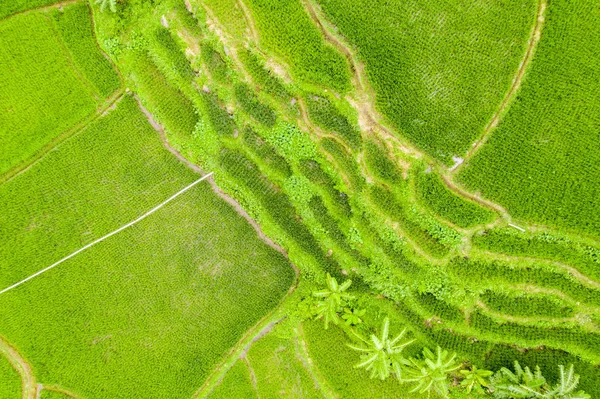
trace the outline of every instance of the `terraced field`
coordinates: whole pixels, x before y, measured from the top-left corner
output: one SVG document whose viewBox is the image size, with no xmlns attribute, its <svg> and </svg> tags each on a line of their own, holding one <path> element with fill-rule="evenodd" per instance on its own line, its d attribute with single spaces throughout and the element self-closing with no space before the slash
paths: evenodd
<svg viewBox="0 0 600 399">
<path fill-rule="evenodd" d="M 523 366 L 539 366 L 548 383 L 537 388 L 547 396 L 559 379 L 559 366 L 573 365 L 585 397 L 600 397 L 600 251 L 595 197 L 597 112 L 595 68 L 600 62 L 595 40 L 600 10 L 595 2 L 493 1 L 487 3 L 320 0 L 163 0 L 152 3 L 118 4 L 116 14 L 79 1 L 16 14 L 0 21 L 0 33 L 19 45 L 6 45 L 4 59 L 29 65 L 17 74 L 1 67 L 10 83 L 0 95 L 8 116 L 7 154 L 0 190 L 0 289 L 22 279 L 134 219 L 210 170 L 215 174 L 127 230 L 0 297 L 0 338 L 32 368 L 21 370 L 23 397 L 40 393 L 78 397 L 339 398 L 501 397 L 497 382 L 470 395 L 460 383 L 473 366 L 495 372 L 518 361 Z M 440 348 L 456 354 L 457 365 L 437 391 L 413 390 L 416 382 L 394 368 L 385 379 L 368 379 L 367 359 L 345 344 L 366 345 L 358 336 L 382 335 L 388 319 L 390 335 L 404 330 L 413 341 L 402 354 L 420 364 L 424 348 Z M 319 319 L 322 289 L 332 278 L 354 297 L 335 309 L 327 329 Z M 44 73 L 60 80 L 29 108 L 30 89 L 47 82 Z M 57 96 L 79 111 L 51 110 Z M 0 375 L 15 380 L 15 373 L 0 359 Z M 51 126 L 41 134 L 20 120 Z M 66 73 L 51 73 L 33 61 L 40 60 Z M 61 83 L 74 89 L 63 94 Z"/>
</svg>

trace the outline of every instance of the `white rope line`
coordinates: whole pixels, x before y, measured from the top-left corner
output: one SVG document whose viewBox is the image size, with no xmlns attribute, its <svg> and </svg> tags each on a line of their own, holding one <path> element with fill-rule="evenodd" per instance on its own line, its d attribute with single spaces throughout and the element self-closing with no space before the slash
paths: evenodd
<svg viewBox="0 0 600 399">
<path fill-rule="evenodd" d="M 36 277 L 48 271 L 69 259 L 97 244 L 137 223 L 158 210 L 177 197 L 212 175 L 214 172 L 210 172 L 181 190 L 139 217 L 114 231 L 90 243 L 53 264 L 18 282 L 0 291 L 0 295 L 11 290 Z"/>
</svg>

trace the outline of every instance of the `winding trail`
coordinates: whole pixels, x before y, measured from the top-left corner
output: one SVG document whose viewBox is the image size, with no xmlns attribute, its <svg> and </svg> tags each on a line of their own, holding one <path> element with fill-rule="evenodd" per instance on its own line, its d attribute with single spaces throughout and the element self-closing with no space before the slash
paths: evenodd
<svg viewBox="0 0 600 399">
<path fill-rule="evenodd" d="M 22 383 L 22 399 L 36 399 L 38 392 L 38 387 L 34 375 L 30 366 L 27 362 L 13 346 L 0 335 L 0 356 L 2 355 L 6 357 L 9 362 L 21 377 Z"/>
<path fill-rule="evenodd" d="M 529 38 L 527 48 L 524 56 L 513 79 L 511 86 L 505 96 L 498 109 L 488 124 L 485 128 L 481 138 L 475 142 L 464 158 L 463 162 L 455 168 L 450 171 L 455 176 L 483 146 L 489 138 L 490 134 L 498 125 L 501 117 L 514 98 L 516 93 L 520 89 L 523 78 L 532 60 L 538 44 L 541 38 L 542 30 L 545 20 L 545 11 L 547 7 L 547 0 L 539 0 L 537 8 L 536 19 Z"/>
<path fill-rule="evenodd" d="M 3 18 L 0 21 L 1 22 L 16 16 L 33 12 L 40 11 L 44 11 L 54 9 L 59 9 L 65 6 L 77 3 L 83 0 L 65 0 L 67 1 L 58 2 L 53 4 L 40 6 L 39 7 L 29 8 L 25 10 L 18 11 Z"/>
</svg>

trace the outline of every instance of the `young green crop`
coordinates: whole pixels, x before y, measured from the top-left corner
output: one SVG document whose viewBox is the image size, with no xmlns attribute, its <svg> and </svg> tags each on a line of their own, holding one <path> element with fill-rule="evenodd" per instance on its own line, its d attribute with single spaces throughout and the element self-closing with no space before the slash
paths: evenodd
<svg viewBox="0 0 600 399">
<path fill-rule="evenodd" d="M 503 205 L 514 217 L 538 224 L 545 224 L 598 237 L 600 230 L 600 215 L 597 205 L 600 194 L 600 153 L 596 144 L 599 139 L 600 114 L 598 110 L 600 106 L 600 25 L 598 21 L 598 9 L 596 0 L 584 0 L 576 3 L 568 0 L 558 0 L 549 3 L 541 40 L 520 91 L 498 128 L 494 131 L 485 145 L 459 174 L 459 178 L 469 189 L 479 191 L 486 197 Z"/>
</svg>

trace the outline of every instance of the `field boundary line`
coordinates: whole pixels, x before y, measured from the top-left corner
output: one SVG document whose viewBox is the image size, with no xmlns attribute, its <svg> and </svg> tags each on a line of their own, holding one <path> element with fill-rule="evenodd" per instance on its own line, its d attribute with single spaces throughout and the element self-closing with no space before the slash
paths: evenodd
<svg viewBox="0 0 600 399">
<path fill-rule="evenodd" d="M 64 0 L 66 1 L 58 2 L 53 4 L 36 7 L 23 10 L 17 12 L 4 17 L 4 18 L 0 19 L 0 23 L 11 18 L 21 15 L 38 11 L 44 11 L 57 8 L 61 8 L 61 7 L 81 2 L 84 0 Z"/>
<path fill-rule="evenodd" d="M 74 60 L 70 49 L 59 31 L 56 21 L 51 16 L 46 13 L 42 14 L 48 22 L 50 29 L 54 34 L 57 43 L 66 60 L 76 77 L 76 79 L 80 81 L 92 97 L 98 102 L 102 101 L 101 94 L 94 84 L 84 74 Z"/>
<path fill-rule="evenodd" d="M 538 0 L 536 16 L 528 42 L 527 49 L 514 77 L 510 87 L 499 107 L 485 128 L 482 135 L 471 147 L 465 156 L 463 162 L 449 172 L 456 175 L 464 166 L 483 146 L 488 140 L 492 131 L 498 126 L 501 117 L 509 106 L 521 86 L 522 81 L 531 62 L 538 44 L 541 38 L 542 29 L 545 21 L 545 11 L 549 0 Z"/>
<path fill-rule="evenodd" d="M 29 364 L 21 355 L 7 340 L 0 336 L 0 356 L 4 356 L 19 375 L 21 379 L 22 389 L 22 399 L 35 399 L 38 392 L 36 380 Z"/>
<path fill-rule="evenodd" d="M 185 187 L 161 203 L 137 218 L 130 222 L 113 231 L 98 239 L 97 239 L 51 265 L 14 284 L 0 291 L 0 295 L 9 291 L 42 274 L 50 270 L 69 259 L 114 235 L 136 224 L 152 214 L 176 198 L 212 175 L 214 172 L 210 172 L 194 182 Z"/>
<path fill-rule="evenodd" d="M 47 155 L 51 151 L 56 148 L 65 141 L 83 130 L 99 118 L 103 116 L 123 98 L 124 90 L 120 88 L 109 96 L 105 102 L 92 113 L 85 117 L 68 129 L 54 138 L 26 160 L 15 166 L 0 176 L 0 184 L 6 183 L 33 166 Z"/>
</svg>

